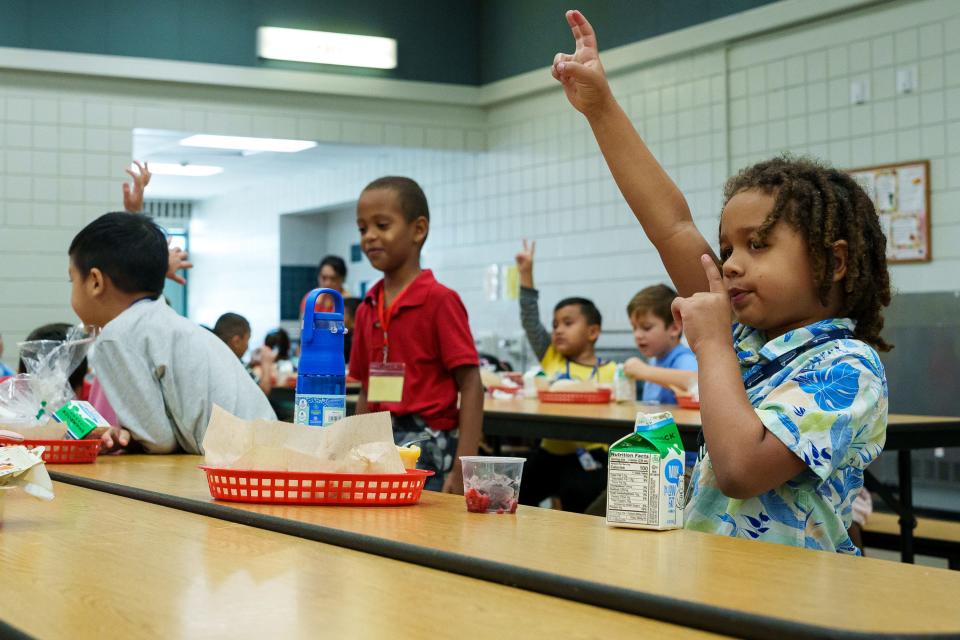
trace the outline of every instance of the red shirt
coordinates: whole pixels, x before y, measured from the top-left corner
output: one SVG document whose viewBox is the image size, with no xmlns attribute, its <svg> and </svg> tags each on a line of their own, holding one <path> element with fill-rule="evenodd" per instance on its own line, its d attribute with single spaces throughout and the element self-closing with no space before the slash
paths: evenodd
<svg viewBox="0 0 960 640">
<path fill-rule="evenodd" d="M 452 371 L 459 366 L 478 366 L 479 358 L 469 326 L 467 312 L 458 294 L 437 282 L 430 270 L 423 270 L 390 308 L 389 362 L 405 364 L 403 401 L 399 403 L 369 403 L 369 411 L 389 411 L 395 415 L 418 415 L 434 430 L 451 430 L 459 425 L 458 388 Z M 369 292 L 357 309 L 349 373 L 367 389 L 370 363 L 383 361 L 384 333 L 378 320 L 377 303 L 383 290 L 382 279 Z"/>
</svg>

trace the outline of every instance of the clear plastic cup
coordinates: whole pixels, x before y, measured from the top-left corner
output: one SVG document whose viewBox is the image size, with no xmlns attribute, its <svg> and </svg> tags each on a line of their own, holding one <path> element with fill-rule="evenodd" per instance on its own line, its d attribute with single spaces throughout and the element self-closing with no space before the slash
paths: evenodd
<svg viewBox="0 0 960 640">
<path fill-rule="evenodd" d="M 461 456 L 466 505 L 468 511 L 482 513 L 515 513 L 518 503 L 524 458 L 517 457 Z"/>
</svg>

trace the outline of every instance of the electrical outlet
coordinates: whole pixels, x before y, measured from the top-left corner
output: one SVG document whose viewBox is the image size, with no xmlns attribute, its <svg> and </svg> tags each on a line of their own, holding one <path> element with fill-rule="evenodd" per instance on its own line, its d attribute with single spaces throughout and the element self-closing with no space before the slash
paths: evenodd
<svg viewBox="0 0 960 640">
<path fill-rule="evenodd" d="M 916 65 L 897 69 L 896 76 L 896 93 L 899 95 L 914 93 L 918 90 L 918 74 Z"/>
<path fill-rule="evenodd" d="M 850 100 L 851 104 L 856 105 L 864 104 L 869 100 L 870 88 L 869 81 L 863 78 L 851 80 L 850 89 Z"/>
</svg>

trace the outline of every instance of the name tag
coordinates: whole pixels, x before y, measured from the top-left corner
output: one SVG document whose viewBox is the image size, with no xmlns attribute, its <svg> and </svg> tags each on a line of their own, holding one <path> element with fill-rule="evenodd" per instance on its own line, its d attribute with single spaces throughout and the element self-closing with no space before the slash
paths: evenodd
<svg viewBox="0 0 960 640">
<path fill-rule="evenodd" d="M 402 403 L 405 372 L 405 363 L 378 363 L 370 365 L 367 398 L 368 402 L 387 403 Z"/>
</svg>

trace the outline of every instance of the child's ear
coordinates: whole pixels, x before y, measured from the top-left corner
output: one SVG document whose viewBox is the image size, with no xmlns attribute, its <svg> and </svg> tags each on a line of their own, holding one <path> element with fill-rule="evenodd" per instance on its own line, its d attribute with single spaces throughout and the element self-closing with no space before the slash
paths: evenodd
<svg viewBox="0 0 960 640">
<path fill-rule="evenodd" d="M 588 326 L 588 338 L 591 343 L 595 343 L 598 339 L 601 332 L 601 326 L 599 325 L 593 324 Z"/>
<path fill-rule="evenodd" d="M 420 215 L 414 222 L 414 239 L 417 244 L 422 244 L 425 240 L 429 231 L 429 222 L 426 217 Z"/>
<path fill-rule="evenodd" d="M 107 278 L 99 268 L 91 268 L 84 281 L 84 286 L 91 297 L 97 297 L 102 296 L 105 292 L 107 282 Z"/>
<path fill-rule="evenodd" d="M 848 258 L 848 244 L 846 240 L 839 240 L 834 242 L 832 247 L 833 255 L 833 282 L 838 282 L 844 279 L 847 270 Z"/>
</svg>

